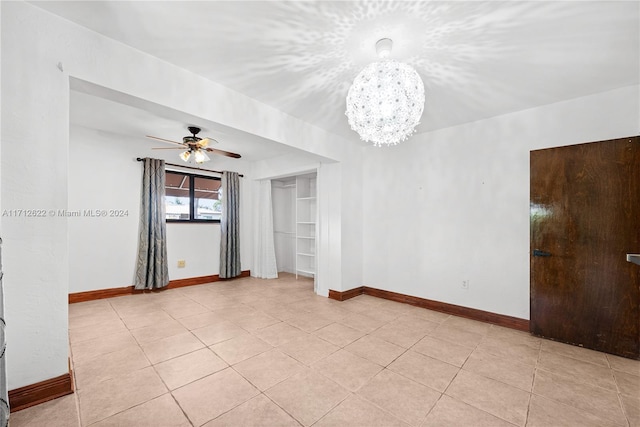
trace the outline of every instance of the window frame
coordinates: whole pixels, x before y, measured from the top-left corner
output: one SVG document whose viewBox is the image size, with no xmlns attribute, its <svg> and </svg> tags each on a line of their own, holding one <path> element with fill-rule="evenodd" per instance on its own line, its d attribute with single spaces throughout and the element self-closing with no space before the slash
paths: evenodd
<svg viewBox="0 0 640 427">
<path fill-rule="evenodd" d="M 200 178 L 209 179 L 217 181 L 221 181 L 221 177 L 209 176 L 173 170 L 165 170 L 165 174 L 170 173 L 186 176 L 189 180 L 189 219 L 170 219 L 166 218 L 166 211 L 165 214 L 165 222 L 168 223 L 216 223 L 218 224 L 222 221 L 219 219 L 196 219 L 195 216 L 196 211 L 195 204 L 196 199 L 195 196 L 195 179 Z M 167 197 L 166 192 L 166 182 L 165 185 L 165 198 Z M 165 205 L 166 207 L 166 200 Z"/>
</svg>

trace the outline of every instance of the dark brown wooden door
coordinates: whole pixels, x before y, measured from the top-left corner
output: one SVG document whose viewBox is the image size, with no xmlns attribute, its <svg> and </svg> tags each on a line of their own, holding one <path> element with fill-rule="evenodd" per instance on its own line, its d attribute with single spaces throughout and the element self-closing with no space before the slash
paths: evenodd
<svg viewBox="0 0 640 427">
<path fill-rule="evenodd" d="M 533 334 L 559 341 L 636 359 L 640 358 L 640 266 L 626 261 L 626 253 L 640 253 L 640 137 L 627 138 L 533 151 L 530 158 L 530 204 L 531 258 L 530 329 Z"/>
</svg>

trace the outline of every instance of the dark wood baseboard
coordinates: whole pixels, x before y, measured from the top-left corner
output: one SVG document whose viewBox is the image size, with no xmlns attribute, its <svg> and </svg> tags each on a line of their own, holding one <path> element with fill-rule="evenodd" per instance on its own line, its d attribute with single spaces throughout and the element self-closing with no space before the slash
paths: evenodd
<svg viewBox="0 0 640 427">
<path fill-rule="evenodd" d="M 363 286 L 342 292 L 330 290 L 328 297 L 339 301 L 343 301 L 361 294 L 363 294 L 408 304 L 415 306 L 453 315 L 522 331 L 529 332 L 529 320 L 514 317 L 456 305 L 422 298 L 379 289 Z"/>
<path fill-rule="evenodd" d="M 165 289 L 179 288 L 184 287 L 197 285 L 214 282 L 221 280 L 218 275 L 210 275 L 206 276 L 203 276 L 188 278 L 173 280 L 171 280 Z"/>
<path fill-rule="evenodd" d="M 232 278 L 220 278 L 219 275 L 212 275 L 181 279 L 173 280 L 169 282 L 168 286 L 162 289 L 171 289 L 202 284 L 220 281 L 233 280 L 239 278 L 246 277 L 250 277 L 250 270 L 243 270 L 239 276 Z"/>
<path fill-rule="evenodd" d="M 110 298 L 121 296 L 128 295 L 135 293 L 134 286 L 126 286 L 128 287 L 113 288 L 89 291 L 73 293 L 68 294 L 68 300 L 69 304 L 89 301 L 101 299 Z"/>
<path fill-rule="evenodd" d="M 225 278 L 219 278 L 218 280 L 224 281 L 227 280 L 232 280 L 237 278 L 250 277 L 250 270 L 242 270 L 239 276 L 227 279 Z"/>
<path fill-rule="evenodd" d="M 8 394 L 11 413 L 14 412 L 70 394 L 74 392 L 72 372 L 70 372 L 57 377 L 42 381 L 38 383 L 25 386 L 9 391 Z"/>
<path fill-rule="evenodd" d="M 137 290 L 132 286 L 96 290 L 74 293 L 70 293 L 68 297 L 69 304 L 128 295 L 137 294 L 148 292 L 160 292 L 168 289 L 172 289 L 215 282 L 236 279 L 222 279 L 217 275 L 210 275 L 181 279 L 171 280 L 167 286 L 163 288 L 154 290 Z M 243 270 L 239 277 L 246 277 L 250 276 L 250 270 Z"/>
<path fill-rule="evenodd" d="M 352 289 L 342 292 L 331 290 L 329 290 L 328 298 L 340 301 L 344 301 L 362 294 L 364 293 L 364 288 L 366 288 L 362 286 L 357 288 Z"/>
</svg>

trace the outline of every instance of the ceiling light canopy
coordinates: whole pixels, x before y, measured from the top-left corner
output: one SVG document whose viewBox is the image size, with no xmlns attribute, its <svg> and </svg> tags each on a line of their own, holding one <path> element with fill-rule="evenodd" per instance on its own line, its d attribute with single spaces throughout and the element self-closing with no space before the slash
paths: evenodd
<svg viewBox="0 0 640 427">
<path fill-rule="evenodd" d="M 419 124 L 424 108 L 425 99 L 423 82 L 417 72 L 411 66 L 394 60 L 386 59 L 391 51 L 392 41 L 386 38 L 379 40 L 376 44 L 376 50 L 381 60 L 368 65 L 358 74 L 349 90 L 346 101 L 346 114 L 351 128 L 357 132 L 363 140 L 371 142 L 376 146 L 393 145 L 405 140 L 415 132 L 415 127 Z"/>
</svg>

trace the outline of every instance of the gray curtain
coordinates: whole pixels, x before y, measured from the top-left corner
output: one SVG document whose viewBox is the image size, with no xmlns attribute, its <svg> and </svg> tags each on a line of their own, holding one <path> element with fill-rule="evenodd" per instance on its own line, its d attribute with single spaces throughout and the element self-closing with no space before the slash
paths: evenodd
<svg viewBox="0 0 640 427">
<path fill-rule="evenodd" d="M 7 383 L 5 358 L 6 342 L 4 311 L 3 280 L 1 249 L 2 241 L 0 238 L 0 427 L 7 427 L 10 413 L 9 409 Z"/>
<path fill-rule="evenodd" d="M 222 207 L 221 224 L 220 272 L 218 277 L 223 278 L 231 278 L 241 275 L 240 254 L 239 225 L 239 175 L 235 172 L 224 171 L 222 174 Z"/>
<path fill-rule="evenodd" d="M 135 289 L 152 289 L 165 287 L 169 281 L 167 256 L 165 206 L 165 175 L 164 160 L 145 158 L 144 163 L 142 196 L 140 218 L 140 230 L 135 282 Z"/>
</svg>

